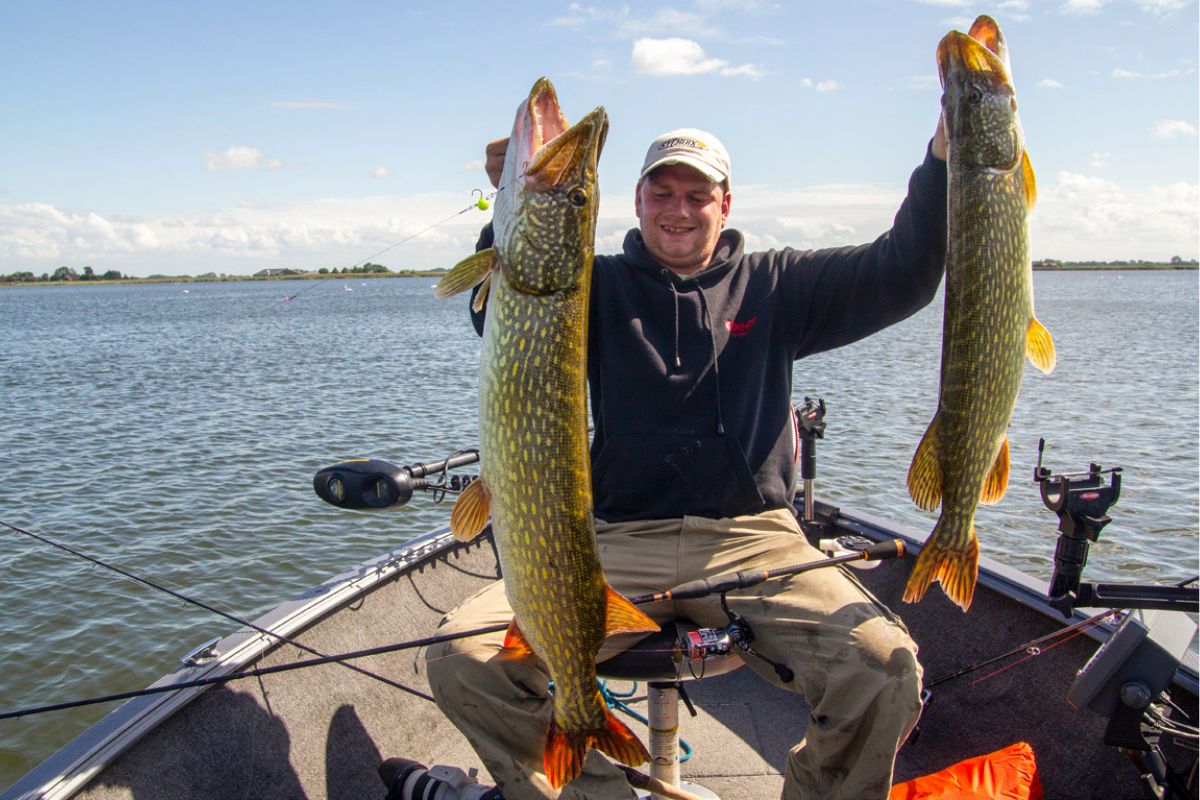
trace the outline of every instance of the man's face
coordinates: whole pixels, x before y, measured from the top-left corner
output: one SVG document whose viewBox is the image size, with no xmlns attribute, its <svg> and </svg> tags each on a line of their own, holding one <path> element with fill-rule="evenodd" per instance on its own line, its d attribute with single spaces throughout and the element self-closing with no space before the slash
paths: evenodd
<svg viewBox="0 0 1200 800">
<path fill-rule="evenodd" d="M 731 196 L 721 185 L 710 181 L 695 169 L 679 163 L 658 167 L 638 184 L 635 200 L 635 207 L 646 249 L 659 263 L 678 274 L 687 275 L 708 265 L 730 211 Z"/>
</svg>

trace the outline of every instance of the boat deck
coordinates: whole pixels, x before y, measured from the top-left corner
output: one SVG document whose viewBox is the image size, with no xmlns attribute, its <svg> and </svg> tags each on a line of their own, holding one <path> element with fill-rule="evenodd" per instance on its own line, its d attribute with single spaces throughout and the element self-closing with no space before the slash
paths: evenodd
<svg viewBox="0 0 1200 800">
<path fill-rule="evenodd" d="M 357 798 L 383 796 L 376 769 L 383 759 L 395 756 L 467 769 L 480 766 L 474 752 L 433 703 L 333 664 L 234 682 L 202 692 L 180 709 L 144 723 L 151 731 L 97 772 L 80 764 L 90 742 L 83 736 L 3 797 L 82 797 L 90 800 L 252 798 Z M 1136 773 L 1121 754 L 1103 746 L 1104 720 L 1069 706 L 1064 695 L 1076 672 L 1097 648 L 1095 640 L 1078 635 L 1017 664 L 1018 658 L 934 687 L 917 733 L 898 754 L 896 780 L 905 780 L 1024 740 L 1034 746 L 1047 798 L 1114 798 L 1142 796 Z M 681 711 L 682 736 L 696 749 L 694 757 L 682 765 L 683 776 L 730 800 L 778 797 L 787 750 L 803 736 L 809 709 L 798 695 L 780 691 L 744 669 L 687 685 L 698 716 Z M 447 611 L 497 576 L 497 564 L 490 538 L 429 556 L 401 569 L 366 565 L 351 577 L 372 584 L 361 596 L 288 634 L 325 653 L 341 653 L 428 636 Z M 993 579 L 981 580 L 971 612 L 964 615 L 933 590 L 919 606 L 904 605 L 898 597 L 912 561 L 885 562 L 872 571 L 856 572 L 880 599 L 903 615 L 920 648 L 926 683 L 1064 625 L 1017 601 Z M 427 693 L 422 651 L 402 651 L 356 660 L 358 665 Z M 312 657 L 284 644 L 257 658 L 261 667 Z M 340 576 L 301 599 L 304 603 L 345 589 L 347 576 Z M 25 796 L 19 789 L 49 781 L 57 792 Z M 644 739 L 646 727 L 633 720 L 630 727 Z M 128 703 L 130 716 L 151 704 Z M 644 713 L 644 694 L 631 703 Z"/>
</svg>

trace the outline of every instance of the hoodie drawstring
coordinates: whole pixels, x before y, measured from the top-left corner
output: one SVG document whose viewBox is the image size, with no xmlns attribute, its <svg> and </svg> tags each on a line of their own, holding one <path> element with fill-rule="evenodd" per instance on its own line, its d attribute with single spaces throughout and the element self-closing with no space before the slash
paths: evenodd
<svg viewBox="0 0 1200 800">
<path fill-rule="evenodd" d="M 707 325 L 709 329 L 711 346 L 712 361 L 716 390 L 716 412 L 717 418 L 716 433 L 724 436 L 725 430 L 723 424 L 723 418 L 721 400 L 721 388 L 719 372 L 719 365 L 715 332 L 703 288 L 698 282 L 696 285 Z"/>
<path fill-rule="evenodd" d="M 667 268 L 662 268 L 662 273 L 666 277 L 668 285 L 672 292 L 674 303 L 674 368 L 678 370 L 681 366 L 681 361 L 679 349 L 679 322 L 680 318 L 679 309 L 679 297 L 675 285 L 673 274 Z"/>
</svg>

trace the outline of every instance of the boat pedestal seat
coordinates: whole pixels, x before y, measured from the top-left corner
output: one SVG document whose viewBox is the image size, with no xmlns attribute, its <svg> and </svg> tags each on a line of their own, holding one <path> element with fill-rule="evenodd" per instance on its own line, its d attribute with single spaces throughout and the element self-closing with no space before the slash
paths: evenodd
<svg viewBox="0 0 1200 800">
<path fill-rule="evenodd" d="M 644 638 L 628 649 L 597 664 L 597 676 L 608 679 L 645 681 L 648 685 L 647 699 L 649 736 L 648 747 L 652 758 L 651 773 L 652 777 L 711 800 L 719 800 L 718 796 L 703 786 L 680 780 L 679 753 L 679 700 L 683 699 L 694 717 L 695 712 L 683 689 L 683 681 L 726 674 L 743 666 L 742 660 L 735 654 L 712 656 L 699 661 L 689 659 L 684 644 L 689 634 L 699 630 L 699 626 L 687 619 L 677 619 L 663 625 L 660 631 Z"/>
</svg>

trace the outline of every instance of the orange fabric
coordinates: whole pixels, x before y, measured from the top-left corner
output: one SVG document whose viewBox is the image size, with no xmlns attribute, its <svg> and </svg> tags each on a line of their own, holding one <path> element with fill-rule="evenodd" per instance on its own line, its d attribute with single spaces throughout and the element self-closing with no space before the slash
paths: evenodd
<svg viewBox="0 0 1200 800">
<path fill-rule="evenodd" d="M 1019 742 L 993 753 L 965 760 L 933 774 L 921 777 L 893 786 L 888 800 L 1042 800 L 1043 795 L 1033 750 L 1029 743 Z"/>
</svg>

